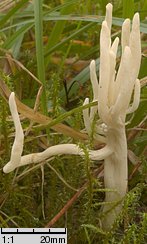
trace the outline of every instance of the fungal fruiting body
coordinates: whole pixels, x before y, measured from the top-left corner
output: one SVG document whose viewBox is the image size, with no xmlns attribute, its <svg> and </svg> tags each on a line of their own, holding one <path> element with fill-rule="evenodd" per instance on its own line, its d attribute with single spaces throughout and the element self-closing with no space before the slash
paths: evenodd
<svg viewBox="0 0 147 244">
<path fill-rule="evenodd" d="M 85 129 L 90 136 L 96 113 L 99 117 L 96 123 L 95 130 L 94 139 L 101 141 L 105 144 L 104 148 L 97 150 L 89 150 L 89 157 L 93 160 L 104 160 L 104 184 L 106 189 L 110 189 L 105 194 L 105 204 L 102 211 L 105 213 L 102 223 L 103 228 L 110 229 L 121 209 L 123 199 L 127 191 L 128 179 L 127 150 L 127 143 L 125 129 L 126 114 L 134 112 L 138 108 L 140 99 L 140 81 L 137 79 L 139 71 L 141 59 L 140 27 L 139 14 L 135 14 L 132 21 L 132 28 L 130 25 L 130 20 L 126 19 L 122 26 L 122 31 L 121 42 L 122 52 L 121 59 L 118 71 L 116 71 L 116 59 L 119 42 L 119 38 L 117 36 L 112 44 L 111 39 L 112 11 L 112 5 L 109 3 L 106 7 L 106 17 L 102 24 L 100 36 L 100 57 L 99 80 L 98 83 L 96 72 L 95 62 L 93 59 L 90 65 L 90 77 L 92 85 L 93 95 L 93 101 L 99 102 L 96 106 L 83 110 L 83 114 Z M 50 160 L 54 155 L 70 154 L 84 156 L 84 152 L 77 144 L 62 144 L 53 146 L 40 153 L 35 153 L 22 156 L 23 144 L 24 137 L 16 106 L 14 93 L 11 93 L 9 100 L 9 104 L 16 131 L 14 143 L 12 148 L 10 161 L 4 166 L 3 170 L 6 174 L 12 171 L 17 167 L 33 163 L 39 163 L 46 160 Z M 89 99 L 85 98 L 84 104 L 89 104 Z M 133 101 L 131 105 L 129 104 L 133 95 Z"/>
<path fill-rule="evenodd" d="M 128 180 L 127 149 L 127 143 L 125 129 L 126 114 L 134 112 L 138 108 L 140 99 L 140 83 L 137 78 L 139 71 L 141 60 L 140 26 L 139 16 L 138 12 L 134 15 L 132 23 L 132 28 L 130 28 L 130 20 L 126 19 L 123 24 L 122 29 L 121 43 L 122 49 L 122 54 L 120 63 L 117 73 L 116 70 L 116 59 L 119 41 L 118 37 L 111 43 L 112 8 L 110 3 L 106 7 L 106 17 L 102 24 L 100 39 L 100 59 L 99 82 L 98 84 L 95 72 L 95 62 L 92 60 L 90 67 L 92 87 L 93 87 L 94 99 L 98 101 L 98 108 L 91 108 L 90 116 L 86 118 L 87 128 L 90 134 L 90 125 L 93 121 L 94 115 L 98 112 L 99 117 L 105 127 L 105 138 L 106 144 L 113 153 L 104 159 L 104 180 L 105 188 L 112 190 L 110 191 L 106 191 L 105 196 L 105 201 L 106 203 L 103 208 L 103 212 L 106 213 L 102 223 L 105 229 L 109 230 L 120 211 L 121 207 L 121 201 L 127 192 Z M 132 105 L 130 105 L 131 96 L 134 95 Z M 88 112 L 84 111 L 84 116 Z M 86 103 L 89 103 L 86 98 Z"/>
</svg>

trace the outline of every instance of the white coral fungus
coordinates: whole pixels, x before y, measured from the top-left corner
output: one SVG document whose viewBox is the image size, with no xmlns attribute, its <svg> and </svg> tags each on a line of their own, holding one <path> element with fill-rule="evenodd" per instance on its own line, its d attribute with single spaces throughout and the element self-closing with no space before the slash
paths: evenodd
<svg viewBox="0 0 147 244">
<path fill-rule="evenodd" d="M 129 19 L 125 20 L 122 26 L 122 34 L 121 38 L 122 54 L 120 63 L 117 73 L 116 70 L 116 61 L 119 39 L 117 36 L 112 44 L 111 39 L 112 11 L 112 5 L 109 3 L 106 7 L 106 16 L 104 22 L 103 20 L 100 36 L 100 58 L 99 83 L 97 79 L 95 64 L 94 59 L 90 65 L 90 75 L 93 93 L 93 101 L 97 101 L 99 105 L 83 110 L 84 123 L 88 134 L 90 134 L 95 115 L 98 114 L 100 119 L 97 122 L 94 138 L 105 142 L 106 146 L 102 149 L 89 151 L 89 157 L 93 160 L 104 160 L 104 180 L 105 188 L 111 189 L 113 191 L 106 191 L 105 196 L 105 201 L 106 203 L 103 208 L 103 212 L 107 212 L 102 222 L 103 228 L 108 229 L 111 227 L 115 220 L 121 209 L 121 201 L 127 192 L 128 180 L 127 149 L 127 145 L 125 129 L 125 123 L 126 115 L 133 112 L 138 108 L 140 99 L 140 81 L 137 79 L 139 71 L 141 59 L 140 28 L 139 14 L 137 13 L 134 15 L 131 28 Z M 38 163 L 47 160 L 56 155 L 69 154 L 84 156 L 83 150 L 77 144 L 64 144 L 52 146 L 40 153 L 36 153 L 22 156 L 23 144 L 24 137 L 17 110 L 15 100 L 14 93 L 11 93 L 9 100 L 9 104 L 16 131 L 14 144 L 12 148 L 10 161 L 4 166 L 3 170 L 6 174 L 18 167 L 33 163 Z M 89 99 L 86 97 L 84 104 L 89 104 Z M 117 206 L 112 207 L 115 202 L 119 202 Z M 133 94 L 133 101 L 131 106 L 130 101 Z"/>
</svg>

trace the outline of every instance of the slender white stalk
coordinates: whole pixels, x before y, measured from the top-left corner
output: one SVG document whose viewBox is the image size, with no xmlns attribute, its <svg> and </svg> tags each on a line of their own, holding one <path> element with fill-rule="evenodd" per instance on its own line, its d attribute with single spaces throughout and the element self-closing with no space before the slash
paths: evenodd
<svg viewBox="0 0 147 244">
<path fill-rule="evenodd" d="M 116 84 L 118 81 L 117 79 L 119 78 L 120 85 L 118 95 L 115 103 L 113 109 L 112 107 L 112 112 L 113 116 L 117 119 L 121 118 L 121 119 L 124 124 L 125 120 L 126 110 L 128 108 L 131 96 L 131 87 L 133 90 L 132 77 L 132 56 L 130 48 L 127 46 L 126 46 L 124 51 L 122 59 L 121 66 L 119 70 L 120 71 L 118 75 L 119 77 L 116 78 Z"/>
<path fill-rule="evenodd" d="M 90 78 L 92 86 L 93 94 L 93 101 L 97 101 L 98 97 L 98 82 L 96 74 L 96 69 L 95 60 L 92 60 L 90 64 Z"/>
<path fill-rule="evenodd" d="M 109 30 L 111 31 L 112 21 L 112 17 L 113 5 L 110 3 L 109 2 L 106 6 L 106 14 L 105 19 L 108 25 Z"/>
<path fill-rule="evenodd" d="M 109 29 L 106 21 L 103 21 L 102 26 L 100 37 L 100 60 L 99 79 L 99 90 L 98 92 L 99 96 L 98 101 L 99 101 L 98 105 L 98 109 L 100 117 L 104 122 L 105 123 L 107 123 L 108 119 L 109 108 L 108 107 L 108 92 L 109 84 L 110 66 L 109 50 L 110 44 L 110 38 Z"/>
<path fill-rule="evenodd" d="M 114 104 L 115 100 L 114 99 L 115 87 L 115 83 L 116 69 L 115 71 L 116 64 L 117 48 L 118 50 L 119 39 L 120 38 L 116 37 L 110 48 L 109 52 L 110 62 L 110 78 L 109 82 L 108 97 L 108 103 L 110 107 Z"/>
<path fill-rule="evenodd" d="M 106 191 L 105 198 L 105 202 L 112 202 L 112 204 L 107 205 L 109 204 L 104 205 L 103 210 L 104 214 L 106 211 L 111 210 L 110 212 L 106 213 L 106 215 L 102 221 L 103 228 L 106 229 L 110 229 L 121 209 L 121 204 L 119 204 L 115 207 L 112 210 L 111 209 L 115 203 L 122 200 L 125 195 L 127 191 L 128 179 L 128 175 L 127 154 L 127 144 L 125 132 L 125 128 L 126 127 L 122 126 L 119 128 L 112 128 L 108 130 L 107 137 L 107 145 L 111 145 L 113 152 L 110 156 L 105 159 L 104 166 L 104 180 L 105 188 L 111 189 L 115 191 L 107 192 Z"/>
<path fill-rule="evenodd" d="M 89 112 L 89 108 L 83 110 L 83 114 L 84 124 L 87 132 L 90 137 L 91 129 L 91 124 Z M 88 105 L 89 103 L 89 98 L 86 98 L 83 104 L 84 105 Z"/>
<path fill-rule="evenodd" d="M 10 161 L 11 162 L 10 167 L 11 171 L 15 169 L 19 163 L 20 162 L 23 149 L 24 137 L 24 135 L 20 121 L 15 100 L 15 95 L 13 91 L 10 95 L 9 100 L 9 105 L 12 116 L 14 122 L 15 128 L 15 139 L 12 147 Z"/>
<path fill-rule="evenodd" d="M 133 65 L 133 71 L 132 76 L 133 74 L 134 82 L 135 82 L 137 76 L 138 76 L 141 60 L 141 47 L 140 30 L 140 22 L 139 15 L 140 14 L 136 13 L 133 18 L 132 25 L 132 30 L 130 34 L 129 46 L 130 46 L 133 57 L 133 61 L 132 59 Z"/>
<path fill-rule="evenodd" d="M 130 19 L 126 19 L 123 24 L 122 27 L 122 34 L 121 38 L 122 52 L 123 53 L 126 46 L 129 46 L 130 32 Z"/>
<path fill-rule="evenodd" d="M 93 59 L 90 64 L 90 78 L 92 86 L 93 94 L 93 101 L 97 101 L 98 97 L 98 82 L 96 74 L 96 67 L 95 62 Z M 98 110 L 97 106 L 94 106 L 90 108 L 90 119 L 91 123 L 92 123 L 96 113 L 97 113 L 97 108 Z"/>
<path fill-rule="evenodd" d="M 139 105 L 140 101 L 140 82 L 138 78 L 135 83 L 134 94 L 133 102 L 131 106 L 129 106 L 129 108 L 127 110 L 127 114 L 134 113 L 132 112 L 136 111 Z"/>
</svg>

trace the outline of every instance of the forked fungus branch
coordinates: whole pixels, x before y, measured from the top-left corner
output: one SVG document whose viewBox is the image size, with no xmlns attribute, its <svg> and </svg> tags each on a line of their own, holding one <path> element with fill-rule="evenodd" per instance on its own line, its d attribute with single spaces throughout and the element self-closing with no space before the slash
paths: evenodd
<svg viewBox="0 0 147 244">
<path fill-rule="evenodd" d="M 127 149 L 127 143 L 125 129 L 126 114 L 134 112 L 138 108 L 140 99 L 140 81 L 137 79 L 139 71 L 141 59 L 140 26 L 139 16 L 138 12 L 134 15 L 131 28 L 130 24 L 130 20 L 126 19 L 123 24 L 122 29 L 121 42 L 122 52 L 120 64 L 117 73 L 116 70 L 116 59 L 119 42 L 119 38 L 117 36 L 112 44 L 111 39 L 112 11 L 112 5 L 109 3 L 106 7 L 106 16 L 104 22 L 103 20 L 100 36 L 100 60 L 99 81 L 98 83 L 95 67 L 95 61 L 93 60 L 90 65 L 90 75 L 93 92 L 93 101 L 98 101 L 98 106 L 83 110 L 83 115 L 85 127 L 88 134 L 90 135 L 93 121 L 97 113 L 99 115 L 99 119 L 96 124 L 96 129 L 94 138 L 105 142 L 106 146 L 99 150 L 89 150 L 89 157 L 93 160 L 104 160 L 104 180 L 105 188 L 111 189 L 113 190 L 105 193 L 105 204 L 102 211 L 107 213 L 102 221 L 103 228 L 110 229 L 121 209 L 121 201 L 127 192 L 128 180 Z M 83 150 L 77 144 L 63 144 L 53 146 L 40 153 L 36 153 L 22 156 L 24 136 L 16 106 L 14 93 L 11 93 L 9 100 L 9 104 L 16 131 L 14 143 L 12 148 L 10 161 L 4 166 L 3 170 L 6 174 L 12 171 L 17 167 L 33 163 L 38 163 L 47 160 L 56 155 L 69 154 L 84 156 Z M 90 99 L 86 98 L 84 104 L 88 104 Z M 133 101 L 130 106 L 130 101 L 133 95 Z M 112 208 L 115 202 L 120 202 Z M 111 202 L 113 204 L 106 204 Z"/>
</svg>

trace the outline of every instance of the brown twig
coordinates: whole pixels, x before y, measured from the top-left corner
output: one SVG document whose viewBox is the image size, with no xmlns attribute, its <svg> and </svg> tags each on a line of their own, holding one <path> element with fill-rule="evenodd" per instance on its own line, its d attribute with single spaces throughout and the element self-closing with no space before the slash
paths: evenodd
<svg viewBox="0 0 147 244">
<path fill-rule="evenodd" d="M 64 206 L 57 214 L 53 219 L 46 224 L 45 228 L 49 228 L 53 226 L 65 213 L 72 205 L 80 196 L 84 191 L 87 187 L 89 183 L 88 180 L 73 196 Z M 99 168 L 94 171 L 93 176 L 100 176 L 98 175 L 102 172 L 104 167 L 103 166 L 102 164 Z"/>
</svg>

